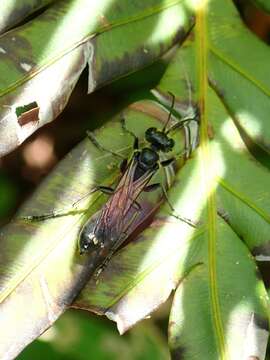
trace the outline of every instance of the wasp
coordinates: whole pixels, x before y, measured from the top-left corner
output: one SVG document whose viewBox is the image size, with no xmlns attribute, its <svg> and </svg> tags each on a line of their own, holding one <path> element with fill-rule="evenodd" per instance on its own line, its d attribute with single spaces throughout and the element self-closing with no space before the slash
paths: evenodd
<svg viewBox="0 0 270 360">
<path fill-rule="evenodd" d="M 91 217 L 82 228 L 79 238 L 79 250 L 80 254 L 90 253 L 98 248 L 103 248 L 108 250 L 107 254 L 104 261 L 98 269 L 102 269 L 109 260 L 113 254 L 122 244 L 127 238 L 130 227 L 135 220 L 141 210 L 141 207 L 137 200 L 139 196 L 143 192 L 148 192 L 161 188 L 170 207 L 173 210 L 166 193 L 164 186 L 160 183 L 149 184 L 154 175 L 156 174 L 160 167 L 167 167 L 175 160 L 175 156 L 162 161 L 159 154 L 165 154 L 173 150 L 175 142 L 168 134 L 173 130 L 182 127 L 187 120 L 180 121 L 167 130 L 168 125 L 170 121 L 174 104 L 174 95 L 170 112 L 167 120 L 162 130 L 152 127 L 148 128 L 145 132 L 145 140 L 147 145 L 140 149 L 138 137 L 126 128 L 124 117 L 121 120 L 123 130 L 127 132 L 134 137 L 133 149 L 133 153 L 130 160 L 124 159 L 121 164 L 122 175 L 115 189 L 107 187 L 101 187 L 97 189 L 111 196 L 98 212 Z M 103 150 L 107 150 L 102 145 L 98 143 L 91 133 L 86 133 L 90 139 L 95 145 Z M 176 217 L 194 227 L 197 226 L 190 220 L 176 216 Z"/>
</svg>

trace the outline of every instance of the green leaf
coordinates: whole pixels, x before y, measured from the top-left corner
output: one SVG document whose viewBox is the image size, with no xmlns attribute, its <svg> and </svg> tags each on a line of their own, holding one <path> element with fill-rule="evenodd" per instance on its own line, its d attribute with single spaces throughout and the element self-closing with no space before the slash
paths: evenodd
<svg viewBox="0 0 270 360">
<path fill-rule="evenodd" d="M 200 121 L 200 145 L 181 169 L 176 169 L 176 176 L 169 192 L 169 198 L 177 215 L 198 223 L 196 229 L 170 215 L 171 211 L 168 204 L 164 204 L 156 214 L 150 225 L 133 241 L 116 253 L 98 279 L 90 279 L 84 287 L 87 277 L 81 279 L 82 291 L 73 303 L 73 307 L 91 310 L 115 320 L 121 333 L 152 312 L 170 296 L 172 290 L 176 290 L 170 320 L 169 340 L 173 358 L 193 359 L 226 360 L 254 357 L 264 359 L 268 337 L 268 316 L 269 302 L 265 285 L 262 281 L 255 261 L 263 259 L 269 263 L 270 193 L 269 155 L 269 130 L 267 124 L 270 103 L 269 98 L 269 82 L 267 68 L 270 58 L 270 49 L 246 29 L 232 2 L 225 0 L 211 0 L 207 7 L 196 7 L 196 24 L 189 37 L 176 53 L 158 87 L 151 93 L 165 105 L 170 106 L 170 91 L 176 96 L 175 112 L 184 116 L 193 115 L 197 108 Z M 15 229 L 18 236 L 23 236 L 22 229 L 13 227 L 3 247 L 3 270 L 12 272 L 4 279 L 8 284 L 16 279 L 19 288 L 22 283 L 16 278 L 19 268 L 25 276 L 25 270 L 21 264 L 27 264 L 26 248 L 34 254 L 47 244 L 46 239 L 59 244 L 59 234 L 66 230 L 63 237 L 70 245 L 72 255 L 76 252 L 75 239 L 84 220 L 99 209 L 106 199 L 94 196 L 89 199 L 89 210 L 86 215 L 75 215 L 48 221 L 43 225 L 30 225 L 35 240 L 29 239 L 29 249 L 21 245 L 19 261 L 12 266 L 12 250 L 20 246 L 13 235 Z M 37 193 L 25 213 L 50 209 L 60 199 L 55 195 L 63 192 L 60 208 L 75 201 L 74 190 L 80 195 L 93 184 L 87 181 L 83 172 L 73 175 L 80 164 L 78 159 L 85 159 L 86 153 L 80 152 L 80 156 L 72 157 L 67 171 L 61 168 L 54 175 L 64 174 L 64 182 L 60 181 L 48 197 L 51 182 L 42 196 Z M 128 114 L 129 128 L 137 131 L 140 138 L 153 121 L 146 114 L 159 118 L 149 103 L 134 104 Z M 105 131 L 99 138 L 113 150 L 127 149 L 130 138 L 119 136 L 119 125 L 108 124 L 108 136 Z M 117 170 L 109 171 L 101 159 L 97 158 L 98 171 L 96 175 L 99 182 L 109 185 L 116 179 Z M 78 289 L 72 285 L 77 272 L 68 272 L 68 277 L 63 269 L 62 284 L 65 278 L 71 301 Z M 71 261 L 66 250 L 60 253 L 65 259 L 61 262 L 53 255 L 54 265 L 49 264 L 49 270 L 61 267 L 70 270 Z M 267 161 L 252 156 L 248 149 L 254 144 L 260 149 Z M 8 296 L 2 304 L 6 318 L 10 320 L 8 301 Z M 25 333 L 26 319 L 30 318 L 24 308 L 21 334 Z M 159 205 L 159 197 L 145 200 L 156 209 Z M 184 133 L 176 131 L 180 144 L 175 152 L 180 153 Z M 43 330 L 33 327 L 26 332 L 35 337 Z M 88 261 L 97 265 L 100 260 L 91 254 Z M 36 227 L 44 231 L 38 243 Z M 44 316 L 38 316 L 44 320 L 44 327 L 52 323 Z M 52 276 L 45 278 L 52 287 L 55 280 Z M 18 304 L 17 292 L 9 296 Z M 60 299 L 65 293 L 56 285 Z M 77 191 L 77 179 L 84 182 Z M 94 153 L 98 150 L 89 145 Z M 75 232 L 70 232 L 71 223 Z M 65 305 L 56 315 L 64 311 Z M 10 328 L 3 323 L 4 328 Z"/>
<path fill-rule="evenodd" d="M 37 337 L 54 322 L 73 300 L 98 265 L 102 263 L 106 247 L 90 254 L 90 256 L 80 256 L 78 250 L 78 240 L 81 228 L 88 218 L 96 212 L 106 200 L 106 196 L 95 193 L 81 201 L 76 208 L 72 207 L 73 203 L 80 199 L 96 185 L 102 185 L 111 186 L 119 177 L 119 159 L 111 154 L 98 149 L 87 139 L 73 150 L 56 168 L 50 176 L 26 204 L 15 219 L 1 231 L 0 277 L 1 281 L 0 304 L 0 323 L 5 329 L 0 346 L 0 357 L 7 353 L 13 358 L 30 342 Z M 168 117 L 168 112 L 153 102 L 136 103 L 125 113 L 128 128 L 142 138 L 146 127 L 156 126 L 161 127 Z M 133 139 L 131 135 L 124 133 L 118 117 L 96 133 L 97 139 L 105 146 L 125 156 L 131 153 Z M 159 203 L 161 193 L 153 194 L 149 193 L 142 202 L 143 211 L 138 226 Z M 57 211 L 63 209 L 62 216 L 37 222 L 27 222 L 21 216 L 40 215 L 45 214 L 53 210 Z"/>
<path fill-rule="evenodd" d="M 218 3 L 214 2 L 209 17 L 209 48 L 210 52 L 209 57 L 210 79 L 213 79 L 212 85 L 218 94 L 223 100 L 227 107 L 230 114 L 237 125 L 245 135 L 247 139 L 267 153 L 268 159 L 270 151 L 270 132 L 267 120 L 267 115 L 270 110 L 269 95 L 270 97 L 270 86 L 269 77 L 265 76 L 266 72 L 267 64 L 270 59 L 270 51 L 269 47 L 248 30 L 243 25 L 235 10 L 232 6 L 222 7 Z M 238 83 L 238 87 L 231 88 L 234 83 Z M 227 21 L 228 16 L 232 19 L 229 25 Z M 223 37 L 222 43 L 217 39 Z M 211 15 L 215 12 L 215 16 Z"/>
<path fill-rule="evenodd" d="M 170 344 L 174 358 L 193 359 L 237 359 L 252 356 L 264 359 L 268 337 L 268 312 L 269 302 L 265 286 L 256 273 L 255 258 L 269 260 L 270 204 L 270 175 L 269 170 L 251 155 L 243 139 L 260 147 L 269 161 L 269 129 L 267 122 L 269 111 L 269 83 L 266 68 L 270 58 L 270 50 L 244 27 L 238 13 L 230 2 L 211 0 L 208 11 L 198 9 L 195 29 L 174 58 L 154 94 L 164 100 L 169 91 L 176 95 L 177 109 L 187 114 L 191 107 L 198 105 L 201 123 L 201 141 L 197 152 L 177 174 L 175 182 L 169 194 L 176 213 L 187 218 L 195 219 L 200 216 L 200 225 L 196 231 L 188 228 L 181 222 L 172 225 L 170 220 L 165 220 L 166 207 L 157 215 L 150 228 L 144 231 L 137 240 L 116 254 L 101 277 L 96 287 L 91 279 L 72 306 L 91 310 L 115 320 L 121 333 L 156 309 L 179 284 L 171 316 Z M 190 89 L 192 93 L 192 103 L 188 102 Z M 235 341 L 238 332 L 239 344 Z M 244 342 L 247 337 L 250 347 Z"/>
<path fill-rule="evenodd" d="M 109 82 L 142 68 L 152 63 L 161 56 L 175 44 L 183 39 L 191 27 L 193 22 L 192 14 L 181 1 L 169 0 L 148 0 L 142 3 L 121 1 L 113 2 L 106 0 L 91 3 L 87 0 L 67 0 L 58 2 L 51 6 L 43 13 L 26 24 L 3 35 L 0 40 L 0 106 L 2 110 L 0 120 L 0 157 L 12 150 L 20 144 L 29 136 L 40 127 L 56 118 L 66 105 L 68 99 L 84 68 L 89 65 L 88 93 Z M 25 123 L 19 124 L 15 109 L 34 102 L 38 104 L 39 111 Z M 169 22 L 171 26 L 164 26 Z"/>
<path fill-rule="evenodd" d="M 264 360 L 265 352 L 265 346 L 268 336 L 268 317 L 265 305 L 269 301 L 262 281 L 258 279 L 256 266 L 247 249 L 227 224 L 219 220 L 216 247 L 216 284 L 211 283 L 211 274 L 209 277 L 209 270 L 214 265 L 207 262 L 211 259 L 207 254 L 207 236 L 199 240 L 204 243 L 201 264 L 191 269 L 178 288 L 175 294 L 170 317 L 169 330 L 170 346 L 172 350 L 172 358 L 196 359 L 202 358 L 213 359 L 226 358 L 231 359 L 248 358 L 252 354 L 258 354 L 260 350 L 260 358 Z M 216 287 L 215 291 L 209 297 L 209 287 Z M 219 323 L 220 327 L 215 329 L 212 324 Z M 216 311 L 213 311 L 213 302 L 215 302 Z M 226 352 L 221 352 L 222 346 Z"/>
</svg>

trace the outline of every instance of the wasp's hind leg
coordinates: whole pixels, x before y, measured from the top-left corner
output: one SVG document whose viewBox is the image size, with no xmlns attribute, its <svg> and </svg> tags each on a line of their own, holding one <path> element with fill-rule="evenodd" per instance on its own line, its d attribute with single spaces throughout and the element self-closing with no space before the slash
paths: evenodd
<svg viewBox="0 0 270 360">
<path fill-rule="evenodd" d="M 98 283 L 98 279 L 101 274 L 106 268 L 112 257 L 116 251 L 123 243 L 127 238 L 128 236 L 129 235 L 125 232 L 123 232 L 120 238 L 112 247 L 105 258 L 101 263 L 96 269 L 93 275 L 94 280 Z"/>
<path fill-rule="evenodd" d="M 187 218 L 177 215 L 174 208 L 170 201 L 166 190 L 164 186 L 160 183 L 155 183 L 150 185 L 149 185 L 143 190 L 146 192 L 154 191 L 157 189 L 161 189 L 164 197 L 172 212 L 170 215 L 182 221 L 195 228 L 197 228 L 197 225 L 191 220 Z"/>
<path fill-rule="evenodd" d="M 166 190 L 164 186 L 160 184 L 162 189 L 163 195 L 166 200 L 167 203 L 171 210 L 171 214 L 170 215 L 183 222 L 184 222 L 192 227 L 197 228 L 197 224 L 190 219 L 183 217 L 177 214 L 173 206 L 170 201 Z"/>
</svg>

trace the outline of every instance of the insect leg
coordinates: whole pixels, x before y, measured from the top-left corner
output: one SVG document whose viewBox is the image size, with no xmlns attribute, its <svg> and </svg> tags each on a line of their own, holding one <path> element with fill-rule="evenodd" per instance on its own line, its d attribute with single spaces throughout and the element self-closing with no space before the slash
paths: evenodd
<svg viewBox="0 0 270 360">
<path fill-rule="evenodd" d="M 95 191 L 101 191 L 103 193 L 108 195 L 112 195 L 114 193 L 114 189 L 110 187 L 104 186 L 96 186 Z"/>
<path fill-rule="evenodd" d="M 88 139 L 100 150 L 111 154 L 119 158 L 124 159 L 124 156 L 120 155 L 120 154 L 113 151 L 109 149 L 108 149 L 98 142 L 98 141 L 95 137 L 92 132 L 88 131 L 86 131 Z"/>
<path fill-rule="evenodd" d="M 133 132 L 128 129 L 127 130 L 125 118 L 122 113 L 122 115 L 121 120 L 120 118 L 122 128 L 124 132 L 126 132 L 131 135 L 134 139 L 133 148 L 135 150 L 137 150 L 139 146 L 139 142 L 138 138 Z"/>
<path fill-rule="evenodd" d="M 97 280 L 100 275 L 104 270 L 108 264 L 110 260 L 115 252 L 120 246 L 127 238 L 128 236 L 126 232 L 122 232 L 122 234 L 120 238 L 113 246 L 109 251 L 108 255 L 106 257 L 103 262 L 99 265 L 95 271 L 94 275 L 93 275 L 95 280 L 97 281 Z"/>
<path fill-rule="evenodd" d="M 157 183 L 159 184 L 152 184 L 155 185 L 155 188 L 160 187 L 163 193 L 163 195 L 170 208 L 172 212 L 172 216 L 188 224 L 193 227 L 197 227 L 197 225 L 191 220 L 174 214 L 175 212 L 175 210 L 172 205 L 169 199 L 166 189 L 163 184 Z M 173 157 L 171 158 L 160 162 L 160 166 L 161 164 L 166 178 L 166 174 L 165 167 L 170 165 L 175 159 L 175 157 Z M 186 151 L 184 151 L 184 153 L 185 155 Z M 181 157 L 183 154 L 183 153 L 181 153 Z"/>
<path fill-rule="evenodd" d="M 167 120 L 162 130 L 163 133 L 167 134 L 167 132 L 165 131 L 168 124 L 169 124 L 172 114 L 172 112 L 174 108 L 175 99 L 175 95 L 170 92 L 168 92 L 172 97 L 172 103 L 170 109 L 169 115 Z"/>
<path fill-rule="evenodd" d="M 160 162 L 161 166 L 164 167 L 169 166 L 174 160 L 175 162 L 175 157 L 171 157 L 173 158 L 170 158 Z"/>
<path fill-rule="evenodd" d="M 191 226 L 196 228 L 197 227 L 195 223 L 191 220 L 174 214 L 175 212 L 175 210 L 168 197 L 167 192 L 164 186 L 160 183 L 156 183 L 149 185 L 143 190 L 146 192 L 154 191 L 155 190 L 159 188 L 161 189 L 166 200 L 172 212 L 172 216 L 186 223 Z"/>
<path fill-rule="evenodd" d="M 32 215 L 24 216 L 20 217 L 20 219 L 30 221 L 41 221 L 66 215 L 71 215 L 73 210 L 70 209 L 76 209 L 76 207 L 79 203 L 90 195 L 97 191 L 101 191 L 103 193 L 110 195 L 114 192 L 114 189 L 104 186 L 96 186 L 71 205 L 69 207 L 56 210 L 52 210 L 51 212 L 45 214 L 39 215 Z"/>
<path fill-rule="evenodd" d="M 189 79 L 186 71 L 183 71 L 185 77 L 185 81 L 187 85 L 189 104 L 186 110 L 181 112 L 182 117 L 180 121 L 176 123 L 170 128 L 166 131 L 166 134 L 178 128 L 180 128 L 184 127 L 186 131 L 186 139 L 187 137 L 186 146 L 186 153 L 188 157 L 190 153 L 189 145 L 192 146 L 191 141 L 191 130 L 189 126 L 190 121 L 195 121 L 198 125 L 199 121 L 199 117 L 198 108 L 192 104 L 192 92 L 191 83 Z M 184 68 L 184 64 L 182 60 L 182 65 Z M 171 97 L 172 96 L 174 95 L 170 93 Z"/>
<path fill-rule="evenodd" d="M 195 228 L 197 228 L 197 225 L 191 220 L 187 218 L 180 216 L 177 214 L 175 214 L 175 210 L 169 199 L 167 192 L 165 188 L 162 184 L 160 184 L 163 194 L 172 212 L 171 215 L 172 216 L 182 221 Z"/>
<path fill-rule="evenodd" d="M 161 184 L 159 183 L 153 183 L 155 184 L 151 184 L 147 186 L 142 190 L 145 192 L 149 192 L 154 191 L 159 188 L 161 188 Z"/>
</svg>

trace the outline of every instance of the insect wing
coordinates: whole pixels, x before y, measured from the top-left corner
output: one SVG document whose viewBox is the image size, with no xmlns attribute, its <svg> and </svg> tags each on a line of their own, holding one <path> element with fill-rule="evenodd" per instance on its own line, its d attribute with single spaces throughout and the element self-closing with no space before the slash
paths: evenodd
<svg viewBox="0 0 270 360">
<path fill-rule="evenodd" d="M 137 198 L 143 190 L 146 185 L 150 180 L 154 172 L 149 170 L 143 173 L 144 174 L 134 181 L 134 177 L 138 164 L 137 159 L 133 157 L 128 165 L 127 169 L 121 178 L 117 187 L 116 186 L 115 192 L 105 205 L 104 213 L 102 211 L 102 220 L 100 224 L 103 226 L 106 225 L 106 233 L 108 237 L 112 239 L 119 238 L 125 227 L 126 229 L 126 222 L 130 222 L 130 219 L 132 216 L 131 212 L 135 210 L 133 205 Z"/>
<path fill-rule="evenodd" d="M 126 171 L 123 175 L 119 182 L 118 186 L 116 187 L 115 192 L 106 205 L 107 211 L 104 213 L 105 217 L 104 221 L 110 228 L 109 232 L 114 231 L 119 237 L 123 231 L 124 228 L 126 228 L 126 224 L 130 222 L 130 218 L 134 218 L 133 213 L 135 209 L 134 203 L 154 174 L 154 170 L 148 170 L 144 172 L 141 176 L 134 181 L 134 178 L 138 164 L 137 159 L 133 157 L 128 166 Z"/>
</svg>

